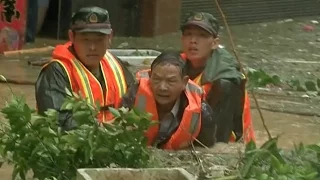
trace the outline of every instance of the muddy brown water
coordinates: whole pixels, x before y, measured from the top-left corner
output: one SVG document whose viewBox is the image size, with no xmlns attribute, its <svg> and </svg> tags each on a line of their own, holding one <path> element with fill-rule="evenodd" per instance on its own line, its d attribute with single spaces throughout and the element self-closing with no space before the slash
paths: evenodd
<svg viewBox="0 0 320 180">
<path fill-rule="evenodd" d="M 247 66 L 254 68 L 262 68 L 270 73 L 275 73 L 285 80 L 292 78 L 292 76 L 298 77 L 302 80 L 308 79 L 313 80 L 320 76 L 320 64 L 318 63 L 320 58 L 320 26 L 315 25 L 315 30 L 311 32 L 306 32 L 302 30 L 303 24 L 310 24 L 310 20 L 320 20 L 319 16 L 318 17 L 306 18 L 295 19 L 291 22 L 274 22 L 237 26 L 231 27 L 240 57 Z M 302 142 L 308 144 L 320 142 L 320 120 L 319 116 L 320 108 L 320 102 L 319 97 L 309 98 L 300 98 L 305 94 L 299 94 L 295 96 L 285 93 L 279 94 L 272 90 L 268 92 L 275 95 L 271 96 L 259 95 L 257 96 L 259 103 L 263 108 L 262 112 L 269 130 L 273 136 L 281 134 L 279 145 L 283 148 L 291 148 L 294 143 Z M 35 81 L 40 69 L 37 67 L 29 67 L 27 61 L 30 60 L 38 60 L 51 54 L 43 54 L 14 56 L 9 58 L 0 56 L 0 73 L 10 79 L 20 80 Z M 180 33 L 173 33 L 153 38 L 128 38 L 118 37 L 113 40 L 114 47 L 131 48 L 174 49 L 180 49 Z M 252 100 L 252 116 L 257 139 L 257 144 L 260 145 L 268 139 L 267 135 L 258 112 Z M 31 107 L 35 107 L 34 85 L 11 85 L 14 93 L 24 95 L 28 103 Z M 0 84 L 0 108 L 4 106 L 6 99 L 10 98 L 11 93 L 6 84 Z M 62 41 L 43 39 L 38 39 L 35 44 L 31 44 L 24 46 L 27 48 L 54 45 Z M 11 179 L 12 166 L 4 165 L 0 170 L 1 179 Z M 222 30 L 221 39 L 223 44 L 229 46 L 228 40 L 224 30 Z M 309 112 L 309 116 L 297 115 L 306 113 L 296 113 L 301 111 Z M 283 108 L 286 113 L 281 113 Z M 136 71 L 136 67 L 130 67 Z M 314 116 L 310 116 L 313 112 Z"/>
<path fill-rule="evenodd" d="M 284 148 L 290 148 L 294 145 L 292 144 L 302 142 L 308 144 L 315 143 L 319 143 L 320 131 L 320 117 L 305 116 L 283 113 L 268 111 L 263 110 L 262 112 L 269 130 L 274 137 L 275 135 L 282 134 L 281 139 L 280 137 L 279 145 Z M 13 79 L 34 81 L 39 71 L 39 68 L 31 68 L 27 65 L 25 61 L 1 61 L 0 72 L 8 78 Z M 35 93 L 33 85 L 19 85 L 9 84 L 15 94 L 20 95 L 24 95 L 28 104 L 32 107 L 35 107 Z M 257 140 L 257 144 L 260 145 L 268 139 L 266 132 L 263 126 L 258 112 L 256 109 L 252 109 L 252 114 L 255 131 Z M 0 108 L 3 107 L 6 100 L 9 100 L 12 93 L 6 84 L 0 84 Z M 0 174 L 2 177 L 2 179 L 10 179 L 12 170 L 12 166 L 8 165 L 4 165 L 0 170 Z M 276 97 L 268 101 L 275 101 L 280 100 Z M 258 98 L 262 105 L 262 101 L 266 98 Z M 253 101 L 251 106 L 254 106 Z"/>
</svg>

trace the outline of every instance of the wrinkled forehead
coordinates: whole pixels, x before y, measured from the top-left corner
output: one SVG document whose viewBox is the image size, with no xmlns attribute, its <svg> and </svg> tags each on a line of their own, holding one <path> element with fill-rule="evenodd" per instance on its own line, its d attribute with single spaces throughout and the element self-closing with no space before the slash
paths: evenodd
<svg viewBox="0 0 320 180">
<path fill-rule="evenodd" d="M 160 77 L 164 77 L 179 76 L 181 73 L 181 68 L 176 65 L 174 65 L 169 63 L 163 62 L 165 63 L 160 63 L 154 66 L 151 72 L 151 75 L 160 76 Z"/>
</svg>

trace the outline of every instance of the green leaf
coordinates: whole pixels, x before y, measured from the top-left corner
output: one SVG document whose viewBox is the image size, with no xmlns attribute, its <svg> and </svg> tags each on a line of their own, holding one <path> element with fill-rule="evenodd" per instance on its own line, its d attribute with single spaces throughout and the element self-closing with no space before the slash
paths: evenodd
<svg viewBox="0 0 320 180">
<path fill-rule="evenodd" d="M 43 141 L 43 143 L 44 143 L 46 148 L 48 148 L 48 150 L 54 154 L 58 155 L 60 152 L 61 151 L 57 148 L 56 144 L 55 146 L 52 142 L 47 141 Z"/>
<path fill-rule="evenodd" d="M 7 80 L 4 76 L 0 74 L 0 80 L 3 81 L 7 82 Z"/>
<path fill-rule="evenodd" d="M 263 144 L 260 148 L 261 149 L 265 149 L 270 150 L 272 148 L 276 147 L 278 140 L 279 137 L 277 135 L 277 137 L 270 139 Z"/>
<path fill-rule="evenodd" d="M 257 149 L 255 142 L 252 140 L 246 145 L 245 153 L 246 152 Z"/>
<path fill-rule="evenodd" d="M 84 124 L 93 124 L 95 121 L 93 116 L 92 118 L 92 115 L 90 111 L 78 111 L 73 113 L 73 117 L 77 122 L 79 127 L 80 126 Z"/>
<path fill-rule="evenodd" d="M 74 106 L 74 102 L 67 101 L 63 103 L 60 110 L 72 110 Z"/>
<path fill-rule="evenodd" d="M 281 80 L 279 76 L 277 75 L 273 75 L 272 78 L 272 84 L 276 85 L 280 85 L 281 84 Z"/>
<path fill-rule="evenodd" d="M 67 95 L 71 97 L 72 95 L 71 91 L 67 88 L 65 88 L 65 91 Z"/>
<path fill-rule="evenodd" d="M 320 153 L 320 145 L 313 144 L 311 145 L 307 145 L 306 148 L 314 151 L 317 153 Z"/>
<path fill-rule="evenodd" d="M 271 162 L 273 167 L 278 171 L 280 171 L 282 166 L 281 162 L 273 155 L 271 153 L 270 157 L 271 155 Z"/>
<path fill-rule="evenodd" d="M 297 86 L 296 89 L 296 91 L 305 92 L 307 91 L 306 88 L 305 88 L 301 86 Z"/>
<path fill-rule="evenodd" d="M 306 81 L 305 84 L 307 90 L 310 91 L 317 91 L 317 88 L 315 83 L 311 81 Z"/>
<path fill-rule="evenodd" d="M 309 174 L 304 176 L 304 179 L 309 180 L 313 180 L 317 178 L 315 177 L 317 177 L 319 173 L 317 172 L 313 172 Z"/>
<path fill-rule="evenodd" d="M 49 117 L 57 118 L 58 114 L 58 112 L 54 109 L 49 109 L 45 112 L 45 116 L 46 115 Z"/>
<path fill-rule="evenodd" d="M 74 92 L 72 93 L 73 95 L 76 99 L 80 99 L 80 97 L 81 99 L 80 94 Z"/>
<path fill-rule="evenodd" d="M 49 127 L 44 127 L 40 129 L 40 131 L 44 138 L 45 137 L 56 137 L 57 135 L 58 134 Z"/>
<path fill-rule="evenodd" d="M 261 157 L 261 155 L 266 153 L 266 151 L 261 149 L 255 149 L 257 150 L 252 150 L 254 151 L 253 155 L 248 158 L 248 160 L 246 160 L 243 168 L 241 172 L 241 177 L 246 178 L 250 175 L 250 171 L 254 165 L 255 160 L 259 158 L 260 155 Z"/>
<path fill-rule="evenodd" d="M 15 180 L 20 171 L 20 166 L 17 165 L 17 163 L 14 167 L 12 174 L 12 180 Z"/>
<path fill-rule="evenodd" d="M 114 117 L 116 117 L 116 118 L 121 116 L 121 115 L 117 109 L 110 107 L 109 108 L 110 113 L 111 112 Z"/>
<path fill-rule="evenodd" d="M 46 118 L 42 116 L 35 114 L 37 115 L 32 115 L 31 120 L 31 124 L 35 127 L 41 126 L 42 125 L 46 123 Z"/>
<path fill-rule="evenodd" d="M 31 120 L 31 110 L 27 104 L 24 104 L 24 109 L 23 107 L 24 115 L 24 116 L 28 122 Z"/>
</svg>

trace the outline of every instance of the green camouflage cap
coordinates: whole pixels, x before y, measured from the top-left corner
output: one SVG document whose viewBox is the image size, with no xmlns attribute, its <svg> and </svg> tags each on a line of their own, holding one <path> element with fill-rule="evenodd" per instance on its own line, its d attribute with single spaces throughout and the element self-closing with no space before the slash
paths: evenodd
<svg viewBox="0 0 320 180">
<path fill-rule="evenodd" d="M 77 32 L 96 32 L 106 34 L 111 34 L 112 32 L 110 20 L 108 11 L 99 7 L 86 7 L 82 8 L 73 15 L 71 25 L 71 30 L 73 30 Z"/>
<path fill-rule="evenodd" d="M 202 28 L 210 33 L 215 36 L 217 36 L 219 31 L 219 24 L 217 20 L 214 16 L 209 13 L 203 12 L 194 12 L 196 13 L 192 13 L 192 15 L 188 16 L 183 24 L 182 24 L 181 28 L 182 32 L 187 26 L 194 25 Z"/>
</svg>

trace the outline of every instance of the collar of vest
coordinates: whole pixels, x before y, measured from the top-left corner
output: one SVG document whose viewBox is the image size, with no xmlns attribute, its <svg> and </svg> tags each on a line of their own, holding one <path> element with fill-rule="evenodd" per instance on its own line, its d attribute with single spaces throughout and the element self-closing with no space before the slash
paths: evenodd
<svg viewBox="0 0 320 180">
<path fill-rule="evenodd" d="M 70 52 L 69 47 L 73 44 L 70 42 L 68 42 L 62 45 L 57 45 L 53 51 L 52 55 L 53 59 L 66 59 L 71 60 L 69 59 L 73 59 L 76 57 Z"/>
</svg>

